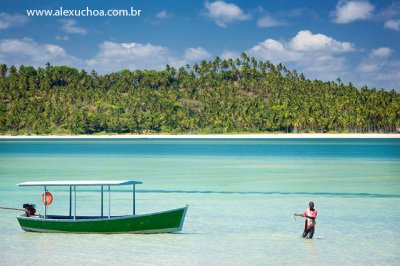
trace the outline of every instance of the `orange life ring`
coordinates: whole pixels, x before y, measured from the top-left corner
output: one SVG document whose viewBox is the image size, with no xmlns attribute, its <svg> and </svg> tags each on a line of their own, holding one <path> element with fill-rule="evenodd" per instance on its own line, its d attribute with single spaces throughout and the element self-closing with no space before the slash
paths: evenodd
<svg viewBox="0 0 400 266">
<path fill-rule="evenodd" d="M 48 205 L 50 205 L 52 202 L 53 201 L 53 197 L 51 193 L 47 191 L 48 192 L 43 193 L 42 196 L 42 200 L 43 204 Z"/>
</svg>

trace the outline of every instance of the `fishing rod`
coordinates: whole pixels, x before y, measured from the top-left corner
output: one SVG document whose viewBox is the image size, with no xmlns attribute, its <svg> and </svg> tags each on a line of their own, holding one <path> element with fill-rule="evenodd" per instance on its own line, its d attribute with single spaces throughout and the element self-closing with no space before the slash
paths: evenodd
<svg viewBox="0 0 400 266">
<path fill-rule="evenodd" d="M 0 209 L 10 210 L 21 211 L 26 211 L 26 209 L 18 208 L 14 208 L 4 207 L 0 207 Z"/>
<path fill-rule="evenodd" d="M 4 207 L 0 207 L 0 209 L 8 210 L 19 211 L 24 211 L 27 216 L 35 215 L 36 211 L 35 206 L 34 204 L 30 204 L 26 203 L 27 204 L 23 204 L 23 208 L 16 208 Z"/>
</svg>

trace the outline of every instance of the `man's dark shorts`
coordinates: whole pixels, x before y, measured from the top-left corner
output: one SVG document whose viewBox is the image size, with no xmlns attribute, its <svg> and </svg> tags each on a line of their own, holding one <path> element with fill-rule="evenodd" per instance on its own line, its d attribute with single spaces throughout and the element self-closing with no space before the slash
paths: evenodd
<svg viewBox="0 0 400 266">
<path fill-rule="evenodd" d="M 315 229 L 316 228 L 308 228 L 306 229 L 305 229 L 302 236 L 303 238 L 306 237 L 311 239 L 313 236 Z"/>
</svg>

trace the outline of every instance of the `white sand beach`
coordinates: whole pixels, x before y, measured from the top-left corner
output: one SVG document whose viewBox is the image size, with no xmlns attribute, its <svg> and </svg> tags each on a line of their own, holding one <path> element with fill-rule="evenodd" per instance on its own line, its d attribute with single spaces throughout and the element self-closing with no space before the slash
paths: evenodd
<svg viewBox="0 0 400 266">
<path fill-rule="evenodd" d="M 368 134 L 370 133 L 364 134 L 357 133 L 351 134 L 344 134 L 314 133 L 306 134 L 278 133 L 276 134 L 209 134 L 205 135 L 189 134 L 176 134 L 178 135 L 170 134 L 126 134 L 94 135 L 16 135 L 18 136 L 4 135 L 0 136 L 0 140 L 3 139 L 340 139 L 353 138 L 362 139 L 377 138 L 381 139 L 390 138 L 400 138 L 400 134 Z"/>
</svg>

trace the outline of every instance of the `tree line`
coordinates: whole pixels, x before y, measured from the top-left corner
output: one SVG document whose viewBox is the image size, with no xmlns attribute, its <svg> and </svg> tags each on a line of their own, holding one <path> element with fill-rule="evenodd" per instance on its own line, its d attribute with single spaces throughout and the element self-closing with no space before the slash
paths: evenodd
<svg viewBox="0 0 400 266">
<path fill-rule="evenodd" d="M 222 60 L 218 57 L 211 61 L 204 61 L 176 69 L 168 65 L 162 71 L 150 70 L 126 70 L 100 75 L 94 70 L 90 73 L 67 66 L 53 66 L 48 63 L 45 67 L 19 66 L 0 64 L 0 134 L 84 134 L 107 133 L 200 133 L 204 134 L 215 133 L 322 132 L 356 132 L 360 133 L 375 132 L 385 133 L 396 132 L 400 127 L 400 94 L 394 91 L 363 87 L 359 89 L 351 84 L 343 84 L 339 79 L 332 81 L 311 80 L 295 70 L 289 70 L 282 64 L 275 65 L 268 61 L 258 61 L 242 52 L 241 58 Z"/>
</svg>

